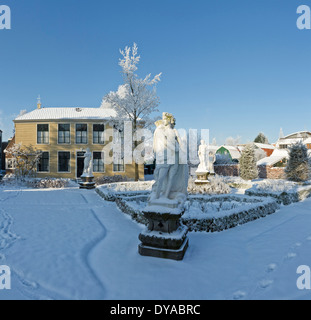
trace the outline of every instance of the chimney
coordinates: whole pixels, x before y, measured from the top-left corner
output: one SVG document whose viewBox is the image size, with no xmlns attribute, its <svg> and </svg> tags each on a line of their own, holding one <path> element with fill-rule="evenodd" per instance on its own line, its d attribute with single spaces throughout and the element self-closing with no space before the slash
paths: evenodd
<svg viewBox="0 0 311 320">
<path fill-rule="evenodd" d="M 37 109 L 41 109 L 41 104 L 42 106 L 41 102 L 41 99 L 40 94 L 37 99 Z"/>
</svg>

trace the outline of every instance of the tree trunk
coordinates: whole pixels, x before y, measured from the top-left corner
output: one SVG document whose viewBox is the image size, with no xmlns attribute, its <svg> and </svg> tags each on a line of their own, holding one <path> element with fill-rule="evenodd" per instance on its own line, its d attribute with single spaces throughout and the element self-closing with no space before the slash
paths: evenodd
<svg viewBox="0 0 311 320">
<path fill-rule="evenodd" d="M 139 167 L 134 156 L 134 151 L 138 145 L 138 143 L 135 138 L 135 140 L 133 144 L 134 148 L 133 149 L 133 153 L 134 169 L 135 177 L 135 181 L 139 181 Z M 133 122 L 133 139 L 134 137 L 135 132 L 136 134 L 137 126 L 137 120 L 135 115 Z"/>
</svg>

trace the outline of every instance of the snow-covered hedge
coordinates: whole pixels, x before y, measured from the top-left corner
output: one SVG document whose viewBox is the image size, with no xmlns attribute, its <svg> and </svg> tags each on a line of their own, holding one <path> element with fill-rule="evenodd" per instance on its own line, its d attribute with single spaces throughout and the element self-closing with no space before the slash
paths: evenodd
<svg viewBox="0 0 311 320">
<path fill-rule="evenodd" d="M 264 181 L 254 184 L 252 188 L 246 191 L 245 194 L 251 196 L 268 197 L 272 197 L 276 199 L 279 204 L 289 205 L 303 200 L 307 198 L 311 197 L 311 187 L 309 183 L 301 184 L 284 180 L 264 180 Z"/>
<path fill-rule="evenodd" d="M 122 182 L 133 181 L 126 176 L 119 175 L 111 176 L 104 176 L 104 175 L 95 179 L 95 182 L 97 186 L 103 185 L 105 184 L 109 184 L 113 183 Z"/>
<path fill-rule="evenodd" d="M 120 197 L 132 196 L 143 195 L 149 195 L 152 189 L 152 185 L 154 184 L 154 181 L 141 181 L 139 182 L 128 182 L 112 183 L 108 183 L 101 185 L 96 188 L 96 192 L 107 201 L 114 201 Z M 231 188 L 227 185 L 221 177 L 217 176 L 210 179 L 211 183 L 206 185 L 196 185 L 193 180 L 189 180 L 188 190 L 189 194 L 228 194 L 231 192 Z"/>
<path fill-rule="evenodd" d="M 107 201 L 116 201 L 117 198 L 121 197 L 132 196 L 143 195 L 147 195 L 151 192 L 152 186 L 154 183 L 154 181 L 141 181 L 139 182 L 126 182 L 106 184 L 99 186 L 95 189 L 96 192 Z"/>
<path fill-rule="evenodd" d="M 28 180 L 27 185 L 29 187 L 41 189 L 44 188 L 64 188 L 69 186 L 70 185 L 70 181 L 69 179 L 53 178 L 44 178 L 42 179 L 34 179 Z"/>
<path fill-rule="evenodd" d="M 223 178 L 219 177 L 220 176 L 217 176 L 209 178 L 210 182 L 209 184 L 199 184 L 195 184 L 195 180 L 189 180 L 188 189 L 188 193 L 191 194 L 228 194 L 231 192 L 231 188 L 224 182 Z"/>
<path fill-rule="evenodd" d="M 37 178 L 23 177 L 17 176 L 13 174 L 9 174 L 5 176 L 1 182 L 2 184 L 22 187 L 37 188 L 39 189 L 44 188 L 63 188 L 68 187 L 71 183 L 72 182 L 68 179 L 54 178 Z"/>
<path fill-rule="evenodd" d="M 243 179 L 240 177 L 222 177 L 223 181 L 227 184 L 232 188 L 241 189 L 248 189 L 252 187 L 253 183 L 253 182 L 249 180 L 247 181 Z"/>
<path fill-rule="evenodd" d="M 185 206 L 185 213 L 182 218 L 182 222 L 187 225 L 190 231 L 216 232 L 231 228 L 265 216 L 273 213 L 280 207 L 273 198 L 264 199 L 239 195 L 202 196 L 189 196 Z M 116 201 L 117 205 L 122 212 L 130 215 L 132 219 L 140 223 L 147 224 L 147 220 L 143 215 L 142 211 L 146 204 L 148 196 L 136 196 L 130 197 L 118 198 Z"/>
<path fill-rule="evenodd" d="M 210 198 L 205 197 L 201 199 L 197 197 L 189 199 L 188 208 L 182 218 L 182 222 L 192 231 L 218 232 L 238 226 L 274 213 L 279 209 L 279 206 L 273 198 L 264 199 L 239 195 L 231 195 L 229 196 L 223 196 L 219 197 L 213 196 Z"/>
</svg>

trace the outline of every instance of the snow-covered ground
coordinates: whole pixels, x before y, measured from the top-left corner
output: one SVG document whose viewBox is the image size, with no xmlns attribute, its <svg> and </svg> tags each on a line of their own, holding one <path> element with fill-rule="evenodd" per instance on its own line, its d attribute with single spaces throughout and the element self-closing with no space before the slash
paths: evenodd
<svg viewBox="0 0 311 320">
<path fill-rule="evenodd" d="M 311 292 L 297 290 L 296 283 L 298 276 L 296 272 L 298 265 L 311 265 L 311 216 L 310 211 L 311 199 L 289 206 L 283 207 L 275 214 L 221 233 L 189 233 L 190 245 L 183 261 L 173 261 L 139 256 L 137 248 L 139 243 L 138 236 L 143 228 L 117 209 L 115 203 L 105 201 L 92 190 L 80 190 L 76 188 L 69 188 L 62 190 L 50 190 L 13 189 L 0 187 L 0 265 L 8 265 L 12 272 L 12 290 L 0 290 L 0 299 L 190 299 L 311 299 Z"/>
</svg>

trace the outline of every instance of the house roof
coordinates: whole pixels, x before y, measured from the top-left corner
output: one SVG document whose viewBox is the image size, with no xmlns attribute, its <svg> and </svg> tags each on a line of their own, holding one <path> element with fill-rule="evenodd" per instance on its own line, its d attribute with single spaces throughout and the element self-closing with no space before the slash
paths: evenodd
<svg viewBox="0 0 311 320">
<path fill-rule="evenodd" d="M 311 137 L 311 132 L 307 131 L 302 131 L 294 133 L 293 133 L 284 137 L 285 138 L 281 138 L 280 140 L 287 139 L 305 139 L 309 137 Z"/>
<path fill-rule="evenodd" d="M 233 160 L 234 159 L 239 159 L 241 158 L 241 154 L 238 148 L 234 146 L 228 146 L 224 145 L 220 147 L 219 147 L 217 151 L 221 149 L 222 148 L 227 149 L 229 152 Z"/>
<path fill-rule="evenodd" d="M 88 120 L 86 119 L 95 120 L 100 120 L 113 118 L 117 116 L 115 110 L 106 108 L 70 108 L 48 108 L 36 109 L 30 112 L 20 116 L 13 121 L 20 121 L 43 120 L 57 120 L 68 119 L 66 120 L 75 119 L 81 119 Z"/>
<path fill-rule="evenodd" d="M 274 150 L 275 148 L 275 146 L 268 144 L 255 143 L 255 144 L 258 148 L 265 149 L 270 149 Z"/>
<path fill-rule="evenodd" d="M 257 164 L 258 166 L 263 165 L 272 166 L 274 165 L 285 158 L 287 159 L 289 158 L 289 154 L 287 150 L 283 149 L 275 149 L 271 156 L 269 157 L 264 158 L 258 161 Z"/>
</svg>

